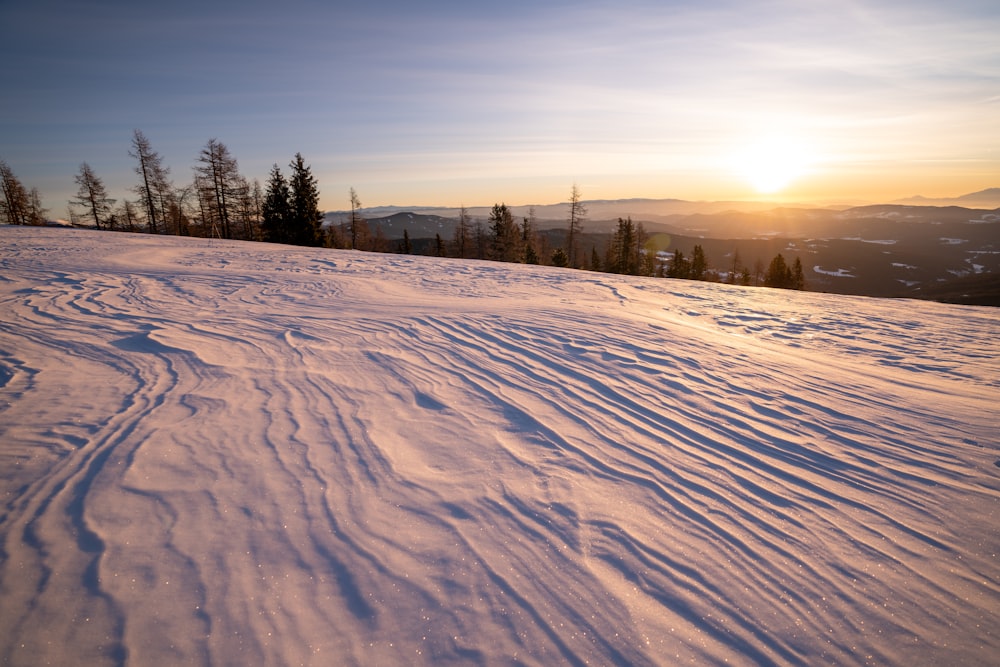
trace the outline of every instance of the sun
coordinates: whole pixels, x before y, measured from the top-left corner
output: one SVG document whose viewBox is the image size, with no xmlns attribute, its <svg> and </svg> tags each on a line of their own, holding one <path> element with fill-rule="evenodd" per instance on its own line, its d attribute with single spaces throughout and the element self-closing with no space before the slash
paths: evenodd
<svg viewBox="0 0 1000 667">
<path fill-rule="evenodd" d="M 734 170 L 760 194 L 775 194 L 785 189 L 807 172 L 811 162 L 808 151 L 801 140 L 778 136 L 769 136 L 750 143 L 737 153 L 733 160 Z"/>
</svg>

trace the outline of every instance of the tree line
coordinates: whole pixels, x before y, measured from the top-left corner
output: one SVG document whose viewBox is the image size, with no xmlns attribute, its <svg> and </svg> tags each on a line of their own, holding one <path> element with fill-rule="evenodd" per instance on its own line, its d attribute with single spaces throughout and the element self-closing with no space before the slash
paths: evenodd
<svg viewBox="0 0 1000 667">
<path fill-rule="evenodd" d="M 214 138 L 209 140 L 196 158 L 191 182 L 183 185 L 175 185 L 162 158 L 141 130 L 134 130 L 128 154 L 135 162 L 136 185 L 132 189 L 133 197 L 118 201 L 110 196 L 102 179 L 87 162 L 83 162 L 74 178 L 78 191 L 69 204 L 71 221 L 76 224 L 88 224 L 100 230 L 139 232 L 315 245 L 323 245 L 322 223 L 323 215 L 319 208 L 319 189 L 310 169 L 299 152 L 289 164 L 290 174 L 286 180 L 277 164 L 273 166 L 266 190 L 240 173 L 237 160 L 225 144 Z M 0 221 L 12 224 L 44 224 L 46 210 L 42 208 L 37 190 L 27 191 L 5 162 L 0 162 L 0 176 L 3 182 L 3 200 L 0 204 Z"/>
<path fill-rule="evenodd" d="M 236 239 L 366 251 L 429 254 L 436 256 L 548 265 L 628 275 L 662 277 L 797 289 L 806 288 L 800 259 L 789 265 L 781 254 L 773 258 L 765 271 L 759 260 L 752 271 L 742 263 L 736 251 L 726 272 L 711 267 L 700 244 L 695 246 L 689 258 L 677 249 L 671 256 L 656 252 L 641 222 L 619 217 L 617 227 L 602 249 L 592 242 L 588 254 L 583 244 L 587 211 L 576 183 L 572 187 L 562 244 L 553 244 L 552 235 L 538 232 L 533 210 L 519 221 L 505 203 L 495 203 L 486 222 L 473 220 L 462 206 L 452 239 L 444 240 L 439 234 L 430 242 L 411 239 L 406 229 L 401 241 L 389 241 L 378 226 L 373 232 L 362 215 L 361 201 L 353 187 L 349 190 L 350 211 L 347 220 L 324 227 L 317 182 L 300 152 L 288 164 L 288 176 L 274 163 L 265 186 L 240 174 L 238 163 L 226 145 L 213 137 L 197 155 L 190 184 L 178 186 L 171 181 L 169 169 L 141 130 L 134 130 L 128 153 L 135 161 L 136 184 L 131 190 L 136 197 L 118 203 L 109 196 L 103 182 L 86 161 L 75 176 L 78 196 L 69 202 L 72 221 L 89 224 L 99 229 Z M 0 219 L 11 224 L 43 224 L 45 214 L 37 190 L 27 191 L 5 162 L 0 161 L 0 174 L 4 198 L 0 205 Z"/>
</svg>

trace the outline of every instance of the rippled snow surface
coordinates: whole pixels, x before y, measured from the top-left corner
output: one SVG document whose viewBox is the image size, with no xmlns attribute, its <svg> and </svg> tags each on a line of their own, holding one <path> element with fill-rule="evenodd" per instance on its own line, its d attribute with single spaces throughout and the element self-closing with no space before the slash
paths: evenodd
<svg viewBox="0 0 1000 667">
<path fill-rule="evenodd" d="M 744 288 L 511 265 L 97 232 L 5 227 L 0 239 L 0 664 L 364 665 L 750 664 L 997 665 L 1000 646 L 1000 310 Z"/>
</svg>

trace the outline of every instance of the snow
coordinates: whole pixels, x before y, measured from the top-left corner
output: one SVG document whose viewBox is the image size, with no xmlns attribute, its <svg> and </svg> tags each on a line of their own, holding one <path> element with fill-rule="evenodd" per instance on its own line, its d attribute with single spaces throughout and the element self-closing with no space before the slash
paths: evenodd
<svg viewBox="0 0 1000 667">
<path fill-rule="evenodd" d="M 370 665 L 383 664 L 769 664 L 990 665 L 1000 653 L 1000 312 L 993 309 L 624 277 L 573 270 L 88 231 L 0 228 L 0 658 L 5 665 L 74 664 Z"/>
<path fill-rule="evenodd" d="M 818 274 L 826 275 L 836 277 L 855 278 L 850 269 L 840 268 L 833 270 L 828 270 L 824 269 L 819 265 L 813 266 L 813 271 Z"/>
<path fill-rule="evenodd" d="M 841 240 L 857 241 L 865 243 L 881 245 L 894 245 L 898 243 L 898 240 L 891 239 L 883 240 L 871 240 L 865 239 L 861 237 L 843 237 Z"/>
</svg>

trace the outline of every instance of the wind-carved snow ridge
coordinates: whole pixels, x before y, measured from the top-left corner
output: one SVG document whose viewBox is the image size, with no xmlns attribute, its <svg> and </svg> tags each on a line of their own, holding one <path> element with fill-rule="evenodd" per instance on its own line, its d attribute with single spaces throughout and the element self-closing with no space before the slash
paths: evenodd
<svg viewBox="0 0 1000 667">
<path fill-rule="evenodd" d="M 0 227 L 0 664 L 329 664 L 990 665 L 1000 653 L 1000 438 L 1000 314 L 992 309 L 754 289 L 509 265 L 137 235 Z"/>
</svg>

